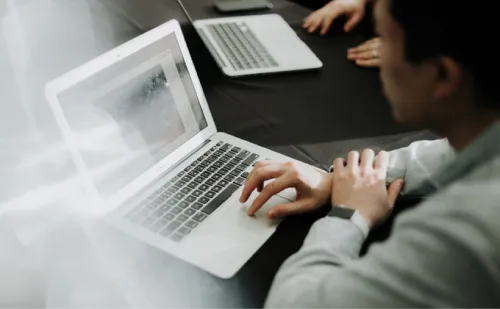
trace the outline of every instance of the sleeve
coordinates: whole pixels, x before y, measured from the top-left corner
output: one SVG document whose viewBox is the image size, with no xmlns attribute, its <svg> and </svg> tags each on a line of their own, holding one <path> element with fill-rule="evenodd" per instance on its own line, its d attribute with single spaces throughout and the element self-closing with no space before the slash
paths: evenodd
<svg viewBox="0 0 500 309">
<path fill-rule="evenodd" d="M 287 260 L 276 276 L 266 303 L 266 307 L 336 308 L 389 307 L 496 307 L 500 302 L 498 277 L 500 270 L 494 257 L 484 256 L 484 252 L 494 252 L 488 248 L 494 247 L 491 230 L 486 229 L 483 221 L 459 212 L 449 213 L 435 210 L 438 205 L 425 205 L 434 211 L 420 217 L 412 215 L 417 211 L 402 216 L 393 231 L 393 235 L 386 243 L 375 245 L 365 257 L 357 258 L 362 235 L 346 221 L 330 220 L 318 221 L 311 231 L 300 251 Z"/>
<path fill-rule="evenodd" d="M 409 192 L 413 192 L 418 191 L 419 185 L 429 178 L 438 168 L 452 161 L 455 157 L 455 153 L 453 149 L 450 145 L 447 139 L 439 139 L 441 140 L 415 142 L 407 147 L 395 150 L 390 152 L 390 160 L 387 177 L 387 182 L 391 183 L 396 179 L 401 178 L 405 180 L 405 185 L 400 195 L 404 195 Z"/>
</svg>

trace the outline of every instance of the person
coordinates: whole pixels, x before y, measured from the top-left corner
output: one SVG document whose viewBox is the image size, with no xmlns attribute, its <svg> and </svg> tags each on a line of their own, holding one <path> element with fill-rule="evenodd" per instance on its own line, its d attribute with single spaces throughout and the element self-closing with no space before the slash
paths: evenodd
<svg viewBox="0 0 500 309">
<path fill-rule="evenodd" d="M 330 201 L 333 206 L 330 213 L 313 224 L 300 250 L 285 261 L 276 275 L 266 301 L 267 307 L 372 307 L 500 307 L 500 301 L 500 178 L 500 98 L 496 78 L 490 78 L 500 66 L 481 53 L 483 38 L 496 36 L 496 12 L 487 3 L 477 7 L 465 1 L 443 0 L 378 0 L 374 7 L 376 27 L 382 41 L 380 74 L 384 91 L 391 105 L 394 118 L 407 126 L 432 129 L 443 139 L 416 142 L 405 148 L 376 154 L 370 150 L 350 152 L 346 158 L 336 159 L 330 174 L 289 162 L 259 162 L 249 174 L 240 198 L 243 203 L 256 188 L 260 192 L 249 208 L 249 215 L 253 214 L 273 195 L 289 187 L 297 190 L 297 200 L 268 210 L 268 217 L 279 217 L 311 211 Z M 417 206 L 399 214 L 394 221 L 389 238 L 383 242 L 371 245 L 367 253 L 360 257 L 360 250 L 370 230 L 384 221 L 393 209 L 396 200 L 415 196 L 425 197 Z M 480 34 L 467 36 L 464 40 L 465 33 Z"/>
<path fill-rule="evenodd" d="M 321 35 L 325 35 L 329 30 L 333 22 L 340 16 L 346 16 L 348 19 L 344 27 L 345 32 L 349 32 L 357 26 L 365 16 L 366 10 L 366 5 L 372 0 L 332 0 L 321 8 L 315 11 L 305 18 L 303 26 L 310 34 L 318 30 Z M 356 47 L 350 48 L 347 53 L 347 58 L 362 67 L 379 67 L 380 63 L 380 38 L 376 37 L 367 41 Z"/>
</svg>

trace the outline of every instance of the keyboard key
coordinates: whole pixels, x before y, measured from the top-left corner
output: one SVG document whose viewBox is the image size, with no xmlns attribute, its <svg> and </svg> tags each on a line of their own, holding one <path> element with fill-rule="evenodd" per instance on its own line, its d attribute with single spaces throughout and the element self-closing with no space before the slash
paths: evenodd
<svg viewBox="0 0 500 309">
<path fill-rule="evenodd" d="M 205 181 L 206 184 L 210 186 L 216 183 L 216 180 L 212 179 L 209 179 Z"/>
<path fill-rule="evenodd" d="M 199 165 L 197 165 L 194 169 L 195 171 L 202 172 L 204 168 L 203 166 Z"/>
<path fill-rule="evenodd" d="M 184 173 L 186 172 L 182 171 L 180 172 L 175 176 L 179 178 L 180 178 L 184 176 L 186 174 Z"/>
<path fill-rule="evenodd" d="M 185 195 L 184 193 L 178 193 L 173 197 L 179 200 L 183 199 Z"/>
<path fill-rule="evenodd" d="M 200 203 L 204 204 L 208 203 L 209 199 L 205 197 L 200 197 L 198 201 Z"/>
<path fill-rule="evenodd" d="M 171 213 L 168 213 L 164 215 L 162 219 L 162 220 L 166 221 L 170 221 L 174 219 L 175 217 L 175 215 Z"/>
<path fill-rule="evenodd" d="M 247 165 L 252 165 L 257 159 L 258 161 L 259 156 L 257 154 L 253 153 L 250 156 L 245 159 L 242 163 L 243 163 Z"/>
<path fill-rule="evenodd" d="M 196 188 L 198 185 L 197 183 L 193 182 L 190 183 L 186 186 L 192 189 Z"/>
<path fill-rule="evenodd" d="M 196 190 L 191 193 L 194 197 L 199 197 L 204 193 L 200 190 Z"/>
<path fill-rule="evenodd" d="M 239 176 L 246 179 L 247 177 L 248 179 L 249 173 L 248 172 L 244 172 Z"/>
<path fill-rule="evenodd" d="M 185 201 L 188 201 L 186 202 L 191 203 L 195 201 L 197 199 L 193 196 L 190 195 L 186 197 Z"/>
<path fill-rule="evenodd" d="M 239 153 L 238 154 L 236 157 L 241 159 L 245 159 L 250 153 L 249 151 L 245 150 L 244 150 Z"/>
<path fill-rule="evenodd" d="M 204 205 L 198 202 L 197 202 L 193 204 L 193 206 L 192 204 L 190 208 L 195 209 L 193 210 L 198 210 L 202 208 L 203 206 Z"/>
<path fill-rule="evenodd" d="M 177 204 L 178 202 L 178 200 L 173 198 L 174 199 L 170 199 L 167 203 L 168 205 L 173 206 Z"/>
<path fill-rule="evenodd" d="M 187 175 L 191 177 L 196 177 L 198 174 L 198 172 L 197 172 L 193 170 L 194 171 L 190 171 Z"/>
<path fill-rule="evenodd" d="M 184 235 L 177 233 L 172 234 L 169 238 L 173 241 L 176 242 L 180 242 L 184 237 Z"/>
<path fill-rule="evenodd" d="M 213 187 L 212 188 L 211 190 L 217 193 L 218 192 L 222 190 L 222 187 L 217 185 Z"/>
<path fill-rule="evenodd" d="M 182 180 L 180 181 L 183 181 L 187 183 L 188 182 L 192 179 L 192 177 L 187 175 L 186 175 L 180 179 Z"/>
<path fill-rule="evenodd" d="M 181 214 L 175 219 L 182 222 L 184 222 L 189 219 L 189 216 L 188 216 L 184 214 Z"/>
<path fill-rule="evenodd" d="M 193 188 L 185 187 L 182 189 L 181 188 L 181 193 L 185 194 L 189 194 L 189 193 L 192 189 Z"/>
<path fill-rule="evenodd" d="M 229 182 L 225 180 L 221 180 L 217 185 L 222 187 L 226 187 L 224 186 L 228 185 Z"/>
<path fill-rule="evenodd" d="M 168 205 L 162 205 L 159 209 L 164 212 L 164 213 L 169 211 L 171 207 Z"/>
<path fill-rule="evenodd" d="M 193 168 L 190 166 L 186 166 L 188 167 L 184 168 L 184 172 L 187 172 L 191 170 Z"/>
<path fill-rule="evenodd" d="M 224 143 L 220 148 L 220 149 L 225 150 L 229 149 L 230 147 L 231 146 L 227 143 Z"/>
<path fill-rule="evenodd" d="M 209 186 L 205 184 L 203 184 L 199 186 L 198 189 L 198 190 L 205 191 L 209 188 Z"/>
<path fill-rule="evenodd" d="M 177 206 L 184 209 L 188 207 L 189 207 L 190 204 L 186 201 L 181 201 Z"/>
<path fill-rule="evenodd" d="M 193 168 L 194 167 L 198 164 L 198 161 L 195 161 L 190 164 Z"/>
<path fill-rule="evenodd" d="M 197 220 L 196 221 L 201 223 L 201 222 L 207 218 L 207 215 L 204 214 L 200 212 L 198 212 L 194 217 L 193 215 L 193 220 Z"/>
<path fill-rule="evenodd" d="M 172 194 L 173 193 L 171 193 L 167 191 L 168 192 L 164 192 L 161 194 L 161 198 L 162 197 L 166 199 L 170 198 Z"/>
<path fill-rule="evenodd" d="M 235 177 L 236 179 L 236 176 L 232 174 L 228 174 L 230 175 L 225 176 L 223 180 L 230 182 L 232 182 Z"/>
<path fill-rule="evenodd" d="M 211 179 L 213 179 L 217 181 L 218 180 L 222 178 L 222 175 L 221 175 L 217 173 L 218 174 L 214 174 Z"/>
<path fill-rule="evenodd" d="M 173 221 L 163 229 L 161 230 L 160 234 L 164 236 L 168 236 L 183 223 L 179 222 L 181 221 Z"/>
<path fill-rule="evenodd" d="M 182 208 L 178 207 L 174 207 L 171 211 L 171 213 L 175 214 L 176 215 L 180 214 L 182 212 Z"/>
<path fill-rule="evenodd" d="M 185 236 L 188 235 L 191 231 L 191 229 L 185 226 L 183 226 L 177 231 L 180 235 L 181 234 Z"/>
<path fill-rule="evenodd" d="M 210 214 L 212 213 L 221 205 L 239 188 L 237 185 L 231 184 L 217 196 L 208 204 L 201 210 L 206 214 Z"/>
<path fill-rule="evenodd" d="M 211 176 L 211 173 L 215 172 L 217 169 L 216 167 L 212 166 L 211 166 L 207 168 L 207 170 L 210 174 Z"/>
<path fill-rule="evenodd" d="M 215 162 L 214 161 L 213 166 L 214 166 L 218 168 L 220 168 L 223 164 L 223 162 L 219 161 Z"/>
<path fill-rule="evenodd" d="M 234 147 L 229 151 L 232 152 L 239 153 L 241 150 L 242 149 L 238 147 Z"/>
<path fill-rule="evenodd" d="M 176 186 L 179 188 L 183 187 L 189 180 L 185 181 L 181 179 L 182 180 L 180 180 L 176 182 Z M 183 177 L 185 178 L 188 176 Z"/>
<path fill-rule="evenodd" d="M 208 178 L 211 176 L 211 173 L 207 172 L 209 171 L 205 171 L 201 173 L 201 177 Z"/>
<path fill-rule="evenodd" d="M 220 150 L 215 151 L 215 155 L 220 156 L 222 156 L 224 153 L 224 151 L 219 149 Z"/>
<path fill-rule="evenodd" d="M 185 210 L 184 213 L 186 216 L 191 216 L 196 213 L 195 212 L 193 209 L 189 208 Z"/>
<path fill-rule="evenodd" d="M 234 184 L 235 183 L 239 185 L 242 185 L 246 180 L 246 178 L 238 177 L 238 178 L 234 180 Z"/>
<path fill-rule="evenodd" d="M 198 225 L 198 223 L 192 220 L 188 221 L 185 225 L 187 227 L 191 229 L 193 229 L 197 227 Z"/>
<path fill-rule="evenodd" d="M 197 177 L 193 180 L 198 183 L 202 183 L 206 178 L 198 176 L 199 177 Z"/>
<path fill-rule="evenodd" d="M 212 191 L 209 191 L 205 193 L 204 196 L 206 196 L 208 198 L 213 198 L 216 194 L 216 193 Z"/>
</svg>

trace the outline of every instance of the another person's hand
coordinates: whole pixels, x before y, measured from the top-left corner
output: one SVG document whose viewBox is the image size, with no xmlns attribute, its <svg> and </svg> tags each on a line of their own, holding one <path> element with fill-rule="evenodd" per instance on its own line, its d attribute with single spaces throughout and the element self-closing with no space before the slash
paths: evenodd
<svg viewBox="0 0 500 309">
<path fill-rule="evenodd" d="M 352 48 L 348 50 L 348 54 L 347 56 L 349 60 L 354 61 L 358 65 L 364 67 L 379 67 L 381 59 L 380 58 L 380 52 L 381 42 L 380 38 L 376 38 L 369 40 L 362 44 L 356 47 Z"/>
<path fill-rule="evenodd" d="M 336 159 L 334 163 L 332 201 L 333 206 L 341 206 L 356 209 L 367 222 L 370 228 L 382 221 L 391 213 L 396 200 L 404 183 L 401 179 L 394 181 L 387 190 L 386 183 L 386 175 L 389 162 L 389 153 L 381 151 L 375 159 L 375 153 L 371 150 L 365 150 L 360 157 L 360 153 L 355 151 L 349 152 L 347 163 L 342 159 Z"/>
<path fill-rule="evenodd" d="M 332 182 L 331 174 L 315 170 L 316 169 L 299 166 L 291 162 L 278 162 L 262 161 L 257 163 L 247 179 L 240 198 L 240 203 L 245 203 L 256 188 L 260 192 L 248 210 L 248 215 L 253 215 L 273 196 L 288 188 L 295 188 L 297 192 L 297 197 L 296 201 L 276 206 L 268 211 L 267 217 L 271 219 L 282 218 L 291 215 L 308 212 L 316 209 L 328 203 L 331 196 Z M 265 184 L 263 183 L 269 180 L 274 180 Z"/>
<path fill-rule="evenodd" d="M 365 14 L 365 0 L 332 0 L 322 8 L 312 13 L 304 20 L 303 27 L 310 33 L 314 32 L 321 27 L 320 35 L 324 35 L 327 33 L 335 19 L 341 16 L 347 16 L 348 20 L 344 27 L 345 31 L 348 32 L 352 30 L 363 18 Z"/>
</svg>

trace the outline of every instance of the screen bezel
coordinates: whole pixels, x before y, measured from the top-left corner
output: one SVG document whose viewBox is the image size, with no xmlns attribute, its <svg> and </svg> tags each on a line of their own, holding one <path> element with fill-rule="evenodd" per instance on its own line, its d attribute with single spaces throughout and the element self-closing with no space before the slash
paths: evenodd
<svg viewBox="0 0 500 309">
<path fill-rule="evenodd" d="M 77 169 L 80 178 L 93 203 L 99 203 L 108 210 L 120 205 L 135 195 L 161 176 L 167 171 L 206 141 L 217 132 L 215 124 L 203 91 L 178 20 L 171 20 L 111 50 L 47 84 L 45 88 L 46 97 L 55 117 L 56 121 L 62 132 L 64 140 Z M 128 56 L 140 51 L 144 47 L 158 41 L 171 34 L 175 35 L 189 74 L 204 116 L 208 126 L 202 130 L 188 141 L 140 175 L 116 193 L 105 199 L 101 196 L 78 149 L 76 141 L 58 98 L 59 94 L 88 78 L 94 74 L 111 66 Z"/>
</svg>

